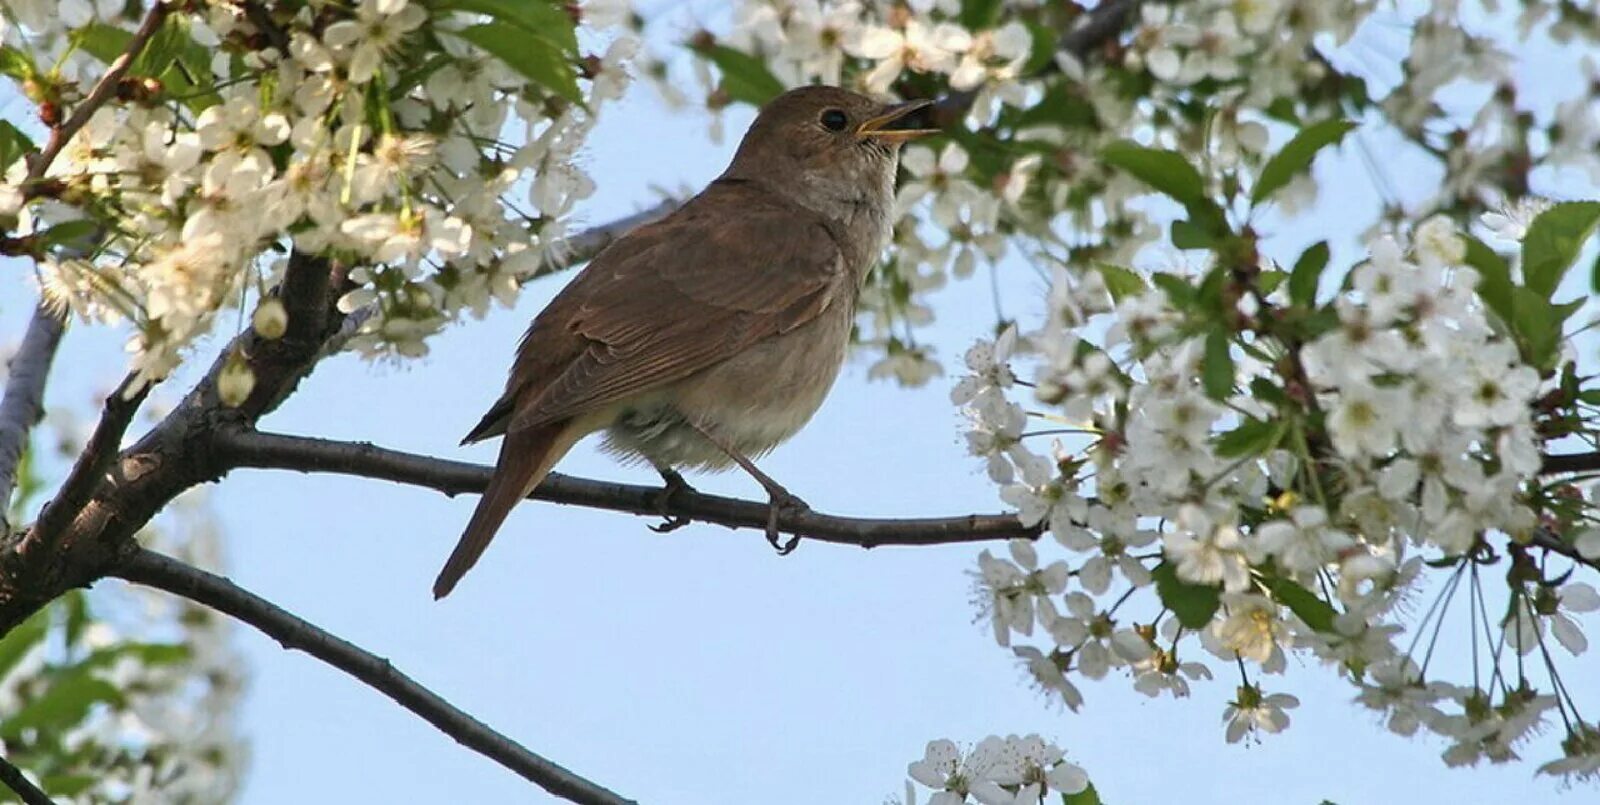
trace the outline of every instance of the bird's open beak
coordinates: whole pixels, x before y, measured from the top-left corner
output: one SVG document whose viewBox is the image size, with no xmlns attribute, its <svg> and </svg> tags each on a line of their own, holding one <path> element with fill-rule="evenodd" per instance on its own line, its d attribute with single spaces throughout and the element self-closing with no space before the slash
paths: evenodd
<svg viewBox="0 0 1600 805">
<path fill-rule="evenodd" d="M 939 129 L 929 126 L 925 116 L 916 113 L 931 106 L 933 102 L 925 99 L 907 102 L 886 107 L 883 113 L 862 123 L 857 130 L 857 135 L 895 143 L 902 142 L 933 134 L 939 133 Z"/>
</svg>

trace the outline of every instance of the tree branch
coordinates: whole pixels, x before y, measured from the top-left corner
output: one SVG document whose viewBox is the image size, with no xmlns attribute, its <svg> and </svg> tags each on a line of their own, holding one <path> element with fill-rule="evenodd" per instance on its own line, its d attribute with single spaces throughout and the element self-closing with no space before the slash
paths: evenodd
<svg viewBox="0 0 1600 805">
<path fill-rule="evenodd" d="M 74 107 L 69 117 L 58 126 L 52 127 L 46 144 L 40 152 L 29 159 L 29 170 L 24 184 L 30 186 L 45 175 L 50 165 L 76 133 L 82 128 L 99 108 L 114 95 L 122 78 L 163 23 L 172 6 L 167 0 L 155 0 L 151 5 L 140 26 L 132 36 L 123 52 L 113 60 L 86 97 Z"/>
<path fill-rule="evenodd" d="M 64 520 L 57 529 L 54 514 L 42 527 L 0 538 L 0 637 L 67 589 L 86 585 L 107 574 L 137 548 L 131 537 L 173 499 L 188 488 L 220 478 L 228 469 L 213 454 L 213 433 L 249 428 L 284 401 L 317 364 L 355 331 L 334 304 L 345 288 L 345 267 L 322 257 L 294 251 L 278 293 L 288 312 L 288 329 L 281 339 L 264 339 L 249 329 L 229 343 L 206 374 L 167 417 L 108 463 L 82 455 L 84 476 L 97 480 L 83 505 L 52 505 Z M 678 204 L 670 201 L 572 236 L 568 256 L 550 262 L 553 271 L 587 260 L 630 228 L 666 214 Z M 216 380 L 229 354 L 242 354 L 257 379 L 250 397 L 235 409 L 224 405 L 216 393 Z M 101 428 L 120 435 L 115 422 L 107 422 Z"/>
<path fill-rule="evenodd" d="M 54 801 L 42 790 L 29 781 L 20 769 L 0 755 L 0 782 L 11 789 L 25 805 L 57 805 Z"/>
<path fill-rule="evenodd" d="M 8 530 L 6 516 L 11 496 L 17 485 L 20 461 L 29 441 L 31 430 L 42 418 L 44 392 L 50 369 L 65 328 L 64 322 L 41 305 L 34 312 L 19 350 L 10 362 L 8 379 L 3 396 L 0 400 L 0 536 Z"/>
<path fill-rule="evenodd" d="M 225 613 L 260 630 L 287 649 L 302 651 L 339 669 L 380 692 L 441 730 L 459 743 L 487 757 L 559 797 L 588 805 L 632 805 L 630 801 L 532 752 L 464 712 L 395 668 L 390 662 L 328 632 L 223 578 L 148 549 L 138 548 L 112 574 L 126 580 L 170 592 Z"/>
<path fill-rule="evenodd" d="M 493 470 L 489 467 L 411 454 L 363 444 L 240 430 L 217 432 L 215 447 L 217 460 L 227 468 L 267 468 L 352 475 L 429 488 L 450 496 L 484 491 Z M 1039 537 L 1040 528 L 1022 526 L 1013 514 L 1000 514 L 929 518 L 879 519 L 784 511 L 779 515 L 779 531 L 813 540 L 871 548 L 890 545 L 921 546 Z M 661 488 L 584 479 L 552 473 L 530 496 L 534 499 L 642 515 L 669 514 L 737 529 L 765 530 L 770 504 L 682 490 L 672 495 L 664 512 L 659 500 Z"/>
<path fill-rule="evenodd" d="M 1600 452 L 1550 455 L 1544 457 L 1539 471 L 1540 475 L 1549 475 L 1600 471 Z"/>
<path fill-rule="evenodd" d="M 129 375 L 105 400 L 102 415 L 96 427 L 57 493 L 44 508 L 18 549 L 20 553 L 27 553 L 35 548 L 34 543 L 47 540 L 67 525 L 74 514 L 85 505 L 109 469 L 120 448 L 122 439 L 139 407 L 150 392 L 150 384 L 134 387 L 135 375 Z"/>
</svg>

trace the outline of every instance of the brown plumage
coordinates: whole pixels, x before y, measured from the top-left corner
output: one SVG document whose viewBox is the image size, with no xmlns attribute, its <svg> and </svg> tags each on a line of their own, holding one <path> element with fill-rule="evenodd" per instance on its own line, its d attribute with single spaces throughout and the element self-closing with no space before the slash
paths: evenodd
<svg viewBox="0 0 1600 805">
<path fill-rule="evenodd" d="M 434 586 L 434 597 L 445 596 L 480 556 L 515 504 L 529 494 L 579 438 L 606 429 L 606 449 L 628 458 L 643 458 L 664 471 L 677 466 L 719 469 L 768 450 L 796 432 L 820 405 L 843 360 L 860 285 L 888 237 L 898 143 L 927 131 L 907 127 L 908 113 L 922 104 L 888 106 L 837 88 L 811 87 L 785 93 L 762 110 L 726 173 L 672 215 L 631 232 L 596 257 L 536 318 L 523 338 L 504 393 L 463 442 L 504 435 L 495 475 Z"/>
</svg>

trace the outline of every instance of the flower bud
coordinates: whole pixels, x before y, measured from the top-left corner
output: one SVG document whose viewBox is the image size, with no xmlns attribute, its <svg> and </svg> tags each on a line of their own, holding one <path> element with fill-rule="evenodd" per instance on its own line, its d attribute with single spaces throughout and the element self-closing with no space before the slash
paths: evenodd
<svg viewBox="0 0 1600 805">
<path fill-rule="evenodd" d="M 283 336 L 287 329 L 288 316 L 285 308 L 280 299 L 273 297 L 267 297 L 262 300 L 255 311 L 252 318 L 252 325 L 257 334 L 268 340 L 275 340 Z"/>
<path fill-rule="evenodd" d="M 216 383 L 218 395 L 223 404 L 229 407 L 237 407 L 247 400 L 253 389 L 255 382 L 254 374 L 240 353 L 234 352 L 229 357 L 219 373 Z"/>
</svg>

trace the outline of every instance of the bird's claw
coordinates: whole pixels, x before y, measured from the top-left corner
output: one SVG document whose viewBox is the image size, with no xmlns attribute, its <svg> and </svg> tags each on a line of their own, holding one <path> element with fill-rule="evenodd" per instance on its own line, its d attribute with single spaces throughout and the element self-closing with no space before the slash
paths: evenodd
<svg viewBox="0 0 1600 805">
<path fill-rule="evenodd" d="M 798 533 L 786 541 L 782 539 L 782 534 L 779 530 L 778 523 L 781 513 L 786 512 L 792 514 L 804 513 L 810 509 L 809 505 L 799 498 L 780 487 L 769 491 L 769 509 L 766 527 L 766 539 L 780 557 L 794 552 L 802 538 Z"/>
<path fill-rule="evenodd" d="M 664 480 L 663 488 L 655 494 L 655 504 L 657 511 L 662 517 L 662 522 L 647 527 L 654 532 L 660 534 L 669 533 L 689 524 L 693 519 L 689 516 L 670 512 L 673 498 L 684 492 L 695 492 L 676 470 L 659 470 Z"/>
</svg>

